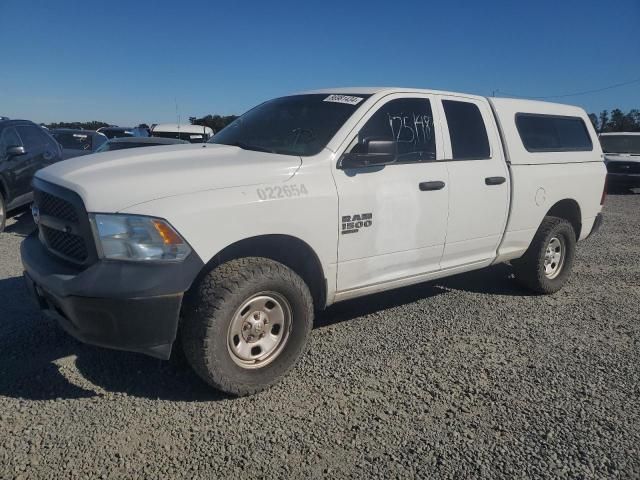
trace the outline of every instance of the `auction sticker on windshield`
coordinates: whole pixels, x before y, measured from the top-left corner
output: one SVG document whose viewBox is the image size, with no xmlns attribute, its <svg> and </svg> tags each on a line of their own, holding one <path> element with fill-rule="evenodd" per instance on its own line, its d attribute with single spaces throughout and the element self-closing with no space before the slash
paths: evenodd
<svg viewBox="0 0 640 480">
<path fill-rule="evenodd" d="M 333 94 L 324 99 L 323 101 L 328 102 L 341 103 L 353 105 L 356 105 L 364 99 L 361 97 L 349 96 L 345 95 L 341 95 Z"/>
</svg>

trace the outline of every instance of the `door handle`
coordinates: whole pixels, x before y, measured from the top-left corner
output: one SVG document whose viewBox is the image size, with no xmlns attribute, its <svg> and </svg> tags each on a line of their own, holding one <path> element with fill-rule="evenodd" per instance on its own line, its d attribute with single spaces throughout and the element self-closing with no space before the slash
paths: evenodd
<svg viewBox="0 0 640 480">
<path fill-rule="evenodd" d="M 488 185 L 498 185 L 502 184 L 506 181 L 506 177 L 497 176 L 495 177 L 486 177 L 485 180 L 485 184 Z"/>
<path fill-rule="evenodd" d="M 431 191 L 440 190 L 444 188 L 445 186 L 445 182 L 441 181 L 425 181 L 427 182 L 423 182 L 419 183 L 419 187 L 420 191 Z"/>
</svg>

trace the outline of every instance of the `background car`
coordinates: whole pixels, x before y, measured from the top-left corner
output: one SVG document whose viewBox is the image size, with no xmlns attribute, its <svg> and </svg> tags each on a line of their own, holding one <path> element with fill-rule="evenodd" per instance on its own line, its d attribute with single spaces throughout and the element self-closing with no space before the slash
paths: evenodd
<svg viewBox="0 0 640 480">
<path fill-rule="evenodd" d="M 143 128 L 137 127 L 133 128 L 127 127 L 119 127 L 114 126 L 110 127 L 102 127 L 96 130 L 98 133 L 102 133 L 109 139 L 116 138 L 139 137 L 148 137 L 149 135 L 148 130 Z"/>
<path fill-rule="evenodd" d="M 181 124 L 159 124 L 152 126 L 151 135 L 155 137 L 172 138 L 185 140 L 191 143 L 206 143 L 214 134 L 213 130 L 209 127 L 198 125 L 193 125 L 189 124 L 185 125 Z"/>
<path fill-rule="evenodd" d="M 168 145 L 177 144 L 189 144 L 189 142 L 185 140 L 175 139 L 170 138 L 152 137 L 143 138 L 141 137 L 128 137 L 124 138 L 114 138 L 101 145 L 96 152 L 102 152 L 141 147 Z"/>
<path fill-rule="evenodd" d="M 100 146 L 109 139 L 103 134 L 95 131 L 70 129 L 55 129 L 51 131 L 52 135 L 62 147 L 63 155 L 63 159 L 94 153 Z"/>
<path fill-rule="evenodd" d="M 31 121 L 23 120 L 0 120 L 0 232 L 3 231 L 7 218 L 31 202 L 33 197 L 31 183 L 33 176 L 37 170 L 61 160 L 63 156 L 61 147 L 49 133 Z"/>
<path fill-rule="evenodd" d="M 611 190 L 628 190 L 632 188 L 640 188 L 640 132 L 612 132 L 600 134 L 600 141 L 605 157 L 605 162 L 608 173 L 607 180 Z"/>
</svg>

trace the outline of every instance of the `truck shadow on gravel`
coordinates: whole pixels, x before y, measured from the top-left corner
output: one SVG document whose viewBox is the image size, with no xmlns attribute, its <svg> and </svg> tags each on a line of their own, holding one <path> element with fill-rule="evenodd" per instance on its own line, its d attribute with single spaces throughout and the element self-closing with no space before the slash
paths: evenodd
<svg viewBox="0 0 640 480">
<path fill-rule="evenodd" d="M 454 291 L 462 291 L 471 293 L 510 296 L 529 296 L 534 294 L 517 284 L 513 276 L 512 268 L 504 263 L 486 269 L 469 272 L 442 279 L 384 292 L 339 303 L 322 312 L 318 312 L 315 324 L 316 328 L 320 328 L 374 313 Z"/>
<path fill-rule="evenodd" d="M 175 349 L 170 361 L 163 361 L 137 354 L 84 345 L 70 337 L 53 322 L 39 313 L 28 297 L 22 278 L 0 279 L 0 299 L 3 303 L 0 326 L 0 396 L 36 400 L 72 399 L 94 397 L 115 393 L 156 400 L 197 402 L 226 400 L 231 397 L 214 390 L 193 373 L 179 348 Z M 527 296 L 526 291 L 519 288 L 511 277 L 511 270 L 508 266 L 500 265 L 485 270 L 464 274 L 433 282 L 420 284 L 340 303 L 317 314 L 315 328 L 322 328 L 374 313 L 459 290 L 482 294 Z"/>
<path fill-rule="evenodd" d="M 11 233 L 22 237 L 26 237 L 32 233 L 37 228 L 33 220 L 30 212 L 24 212 L 18 216 L 14 217 L 14 222 L 8 224 L 5 229 L 5 233 Z"/>
</svg>

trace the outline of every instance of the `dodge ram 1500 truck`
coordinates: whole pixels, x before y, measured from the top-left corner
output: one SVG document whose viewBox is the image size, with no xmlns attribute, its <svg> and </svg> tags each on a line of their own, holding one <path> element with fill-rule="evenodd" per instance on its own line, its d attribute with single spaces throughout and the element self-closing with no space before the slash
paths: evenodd
<svg viewBox="0 0 640 480">
<path fill-rule="evenodd" d="M 246 113 L 206 143 L 106 152 L 67 161 L 40 170 L 34 180 L 34 217 L 40 228 L 20 246 L 26 281 L 41 309 L 56 319 L 74 337 L 91 344 L 169 358 L 178 331 L 187 360 L 208 384 L 235 395 L 252 394 L 274 383 L 290 369 L 303 352 L 313 324 L 314 312 L 336 302 L 511 261 L 517 280 L 537 293 L 552 294 L 565 284 L 572 268 L 577 244 L 600 226 L 606 171 L 598 138 L 584 110 L 566 105 L 405 88 L 352 88 L 307 92 L 266 101 Z"/>
</svg>

